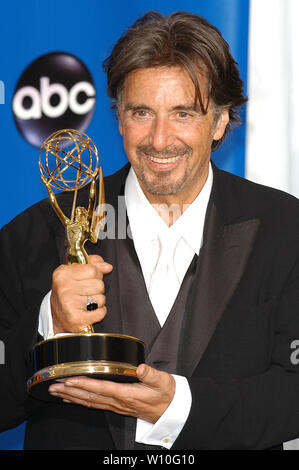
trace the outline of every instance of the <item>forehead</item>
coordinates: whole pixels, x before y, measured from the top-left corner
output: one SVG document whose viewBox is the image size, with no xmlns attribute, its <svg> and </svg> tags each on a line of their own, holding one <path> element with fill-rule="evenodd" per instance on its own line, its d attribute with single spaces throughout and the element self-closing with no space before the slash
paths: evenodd
<svg viewBox="0 0 299 470">
<path fill-rule="evenodd" d="M 175 100 L 179 100 L 194 102 L 195 98 L 195 88 L 192 79 L 184 68 L 177 66 L 167 66 L 163 67 L 156 67 L 133 70 L 125 79 L 122 96 L 122 100 L 126 102 L 145 100 L 166 102 Z M 202 96 L 205 96 L 206 82 L 205 78 L 201 73 L 197 73 L 197 77 Z"/>
</svg>

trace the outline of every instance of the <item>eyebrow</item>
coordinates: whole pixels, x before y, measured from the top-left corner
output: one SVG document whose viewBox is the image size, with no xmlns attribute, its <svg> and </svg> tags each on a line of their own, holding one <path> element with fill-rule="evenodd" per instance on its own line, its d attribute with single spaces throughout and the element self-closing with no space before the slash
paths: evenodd
<svg viewBox="0 0 299 470">
<path fill-rule="evenodd" d="M 179 111 L 177 110 L 184 111 L 191 111 L 199 113 L 201 113 L 201 111 L 200 107 L 193 104 L 189 104 L 191 105 L 178 105 L 171 108 L 171 111 Z M 125 111 L 131 111 L 131 110 L 135 111 L 141 109 L 152 111 L 153 111 L 153 109 L 147 105 L 142 103 L 140 104 L 128 103 L 125 107 Z"/>
<path fill-rule="evenodd" d="M 201 112 L 201 110 L 199 106 L 193 104 L 191 105 L 180 105 L 176 106 L 171 110 L 189 111 L 193 111 L 199 113 Z"/>
<path fill-rule="evenodd" d="M 153 110 L 150 107 L 144 104 L 140 104 L 128 103 L 125 107 L 125 111 L 136 110 L 140 109 Z"/>
</svg>

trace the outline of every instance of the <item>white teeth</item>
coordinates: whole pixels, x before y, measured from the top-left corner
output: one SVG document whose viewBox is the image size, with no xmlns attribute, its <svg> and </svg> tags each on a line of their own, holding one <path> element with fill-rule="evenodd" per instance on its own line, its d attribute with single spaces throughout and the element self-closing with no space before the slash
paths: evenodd
<svg viewBox="0 0 299 470">
<path fill-rule="evenodd" d="M 167 158 L 156 158 L 158 157 L 149 156 L 149 159 L 154 162 L 159 163 L 169 163 L 174 162 L 180 158 L 181 157 L 180 155 L 178 156 Z"/>
</svg>

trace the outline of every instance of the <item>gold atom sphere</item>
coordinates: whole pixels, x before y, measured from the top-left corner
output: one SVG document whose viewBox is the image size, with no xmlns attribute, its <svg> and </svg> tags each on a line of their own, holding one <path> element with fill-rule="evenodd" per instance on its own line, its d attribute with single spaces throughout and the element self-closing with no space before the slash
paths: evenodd
<svg viewBox="0 0 299 470">
<path fill-rule="evenodd" d="M 85 134 L 79 131 L 71 129 L 64 129 L 52 133 L 42 144 L 39 155 L 39 167 L 42 175 L 49 185 L 57 189 L 71 191 L 79 189 L 87 185 L 96 174 L 98 170 L 98 151 L 93 141 Z"/>
</svg>

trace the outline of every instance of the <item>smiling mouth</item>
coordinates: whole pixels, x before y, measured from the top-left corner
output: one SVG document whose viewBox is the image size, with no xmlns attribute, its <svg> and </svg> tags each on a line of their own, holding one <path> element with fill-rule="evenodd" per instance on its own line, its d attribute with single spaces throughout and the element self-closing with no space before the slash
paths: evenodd
<svg viewBox="0 0 299 470">
<path fill-rule="evenodd" d="M 152 161 L 152 162 L 165 164 L 167 163 L 171 163 L 176 161 L 182 157 L 182 155 L 180 155 L 172 157 L 168 157 L 160 158 L 149 155 L 146 156 Z"/>
</svg>

